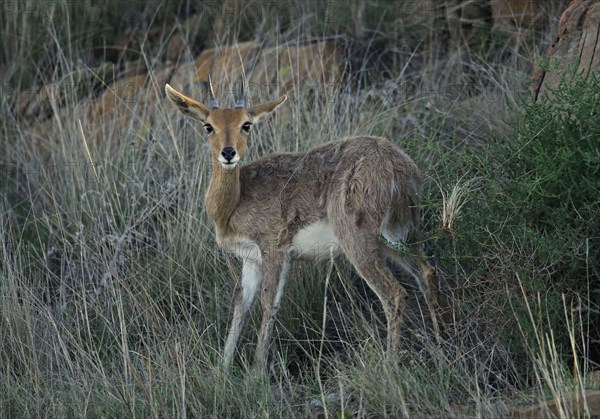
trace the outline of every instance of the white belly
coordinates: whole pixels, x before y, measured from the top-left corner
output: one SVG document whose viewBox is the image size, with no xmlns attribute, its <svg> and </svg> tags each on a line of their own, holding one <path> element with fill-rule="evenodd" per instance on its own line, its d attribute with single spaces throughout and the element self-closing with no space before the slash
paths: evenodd
<svg viewBox="0 0 600 419">
<path fill-rule="evenodd" d="M 320 220 L 302 229 L 294 236 L 291 247 L 291 251 L 292 257 L 296 258 L 316 260 L 322 260 L 337 256 L 340 252 L 339 244 L 334 234 L 332 229 L 327 220 Z"/>
</svg>

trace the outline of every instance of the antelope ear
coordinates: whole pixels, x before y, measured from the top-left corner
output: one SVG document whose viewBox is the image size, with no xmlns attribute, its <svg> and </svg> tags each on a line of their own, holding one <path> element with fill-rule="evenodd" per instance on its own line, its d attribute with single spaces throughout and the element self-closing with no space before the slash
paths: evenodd
<svg viewBox="0 0 600 419">
<path fill-rule="evenodd" d="M 165 86 L 165 93 L 172 103 L 176 105 L 183 114 L 192 118 L 205 122 L 209 113 L 209 109 L 199 102 L 184 95 L 178 92 L 167 83 Z"/>
<path fill-rule="evenodd" d="M 247 110 L 247 112 L 253 119 L 253 124 L 259 121 L 274 111 L 282 104 L 287 100 L 287 95 L 283 95 L 278 99 L 274 101 L 263 104 L 257 105 Z"/>
</svg>

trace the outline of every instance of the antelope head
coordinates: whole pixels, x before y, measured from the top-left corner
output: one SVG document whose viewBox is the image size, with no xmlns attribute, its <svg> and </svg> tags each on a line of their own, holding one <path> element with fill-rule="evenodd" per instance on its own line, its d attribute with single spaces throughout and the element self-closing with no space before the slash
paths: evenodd
<svg viewBox="0 0 600 419">
<path fill-rule="evenodd" d="M 254 124 L 270 114 L 287 99 L 286 94 L 274 101 L 246 108 L 243 89 L 243 78 L 240 82 L 236 97 L 235 107 L 231 109 L 221 109 L 214 94 L 211 81 L 209 76 L 209 92 L 210 102 L 208 107 L 199 102 L 176 91 L 169 84 L 165 84 L 165 91 L 167 96 L 179 109 L 185 115 L 201 121 L 208 134 L 211 144 L 211 149 L 213 160 L 220 163 L 223 168 L 232 169 L 236 167 L 238 162 L 245 157 L 247 150 L 247 140 Z"/>
</svg>

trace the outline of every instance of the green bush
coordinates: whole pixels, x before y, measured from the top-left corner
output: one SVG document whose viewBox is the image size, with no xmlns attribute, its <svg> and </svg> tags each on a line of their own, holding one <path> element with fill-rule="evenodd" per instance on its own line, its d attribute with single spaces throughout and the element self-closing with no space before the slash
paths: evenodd
<svg viewBox="0 0 600 419">
<path fill-rule="evenodd" d="M 440 172 L 440 181 L 456 179 L 477 179 L 477 188 L 469 192 L 469 199 L 460 214 L 450 237 L 436 236 L 434 256 L 453 290 L 455 307 L 460 317 L 477 319 L 475 324 L 489 335 L 493 329 L 505 346 L 515 366 L 524 366 L 515 372 L 527 381 L 532 373 L 526 361 L 534 351 L 544 352 L 536 339 L 551 330 L 563 367 L 570 367 L 574 358 L 599 361 L 600 353 L 593 343 L 600 338 L 600 230 L 600 78 L 591 75 L 566 78 L 544 98 L 523 104 L 509 136 L 490 135 L 487 142 L 452 156 Z M 434 198 L 426 203 L 430 210 L 439 207 L 438 185 L 432 185 Z M 575 335 L 581 346 L 574 348 L 571 341 Z M 450 190 L 451 186 L 443 185 L 442 189 Z"/>
<path fill-rule="evenodd" d="M 499 222 L 508 223 L 510 235 L 502 240 L 518 244 L 526 263 L 516 268 L 529 292 L 542 294 L 548 321 L 558 332 L 558 338 L 570 360 L 572 353 L 562 300 L 576 317 L 581 316 L 579 327 L 587 333 L 582 342 L 591 342 L 600 336 L 598 309 L 600 292 L 600 79 L 594 75 L 563 78 L 558 86 L 538 101 L 526 104 L 523 112 L 516 122 L 514 140 L 504 144 L 505 160 L 503 167 L 504 182 L 502 208 L 498 208 Z M 586 343 L 588 357 L 596 361 L 600 355 L 592 344 Z M 516 248 L 507 244 L 506 248 Z"/>
<path fill-rule="evenodd" d="M 547 267 L 553 279 L 570 279 L 574 288 L 581 290 L 587 279 L 598 278 L 600 227 L 598 216 L 600 210 L 600 80 L 597 76 L 592 75 L 588 77 L 564 78 L 559 86 L 541 100 L 527 104 L 522 115 L 517 121 L 515 141 L 507 144 L 505 169 L 508 182 L 505 190 L 508 210 L 513 212 L 523 234 L 530 236 L 538 245 L 537 260 Z"/>
</svg>

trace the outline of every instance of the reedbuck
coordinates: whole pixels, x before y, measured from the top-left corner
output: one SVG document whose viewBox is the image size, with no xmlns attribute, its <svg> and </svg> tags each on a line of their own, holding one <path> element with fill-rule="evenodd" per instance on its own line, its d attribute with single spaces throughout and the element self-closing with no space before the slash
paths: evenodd
<svg viewBox="0 0 600 419">
<path fill-rule="evenodd" d="M 387 265 L 389 261 L 396 263 L 417 280 L 427 299 L 433 325 L 437 334 L 438 328 L 433 308 L 436 304 L 438 287 L 434 271 L 425 261 L 419 244 L 405 244 L 410 231 L 418 230 L 421 175 L 415 163 L 401 150 L 386 139 L 375 137 L 352 137 L 326 143 L 305 152 L 271 154 L 244 165 L 239 164 L 246 154 L 248 138 L 254 124 L 263 119 L 287 100 L 285 95 L 272 102 L 246 108 L 242 89 L 238 90 L 235 109 L 220 109 L 209 80 L 210 103 L 208 107 L 178 92 L 167 84 L 165 88 L 167 97 L 186 115 L 202 122 L 210 140 L 213 164 L 213 172 L 205 198 L 206 213 L 214 222 L 218 244 L 243 259 L 241 278 L 236 294 L 232 321 L 225 344 L 223 362 L 227 367 L 231 363 L 243 326 L 255 297 L 259 292 L 262 309 L 262 322 L 258 336 L 254 362 L 259 368 L 266 365 L 273 328 L 288 275 L 288 270 L 293 259 L 327 259 L 342 252 L 382 302 L 387 320 L 387 351 L 393 351 L 398 347 L 407 293 L 395 278 Z"/>
</svg>

